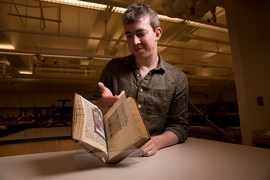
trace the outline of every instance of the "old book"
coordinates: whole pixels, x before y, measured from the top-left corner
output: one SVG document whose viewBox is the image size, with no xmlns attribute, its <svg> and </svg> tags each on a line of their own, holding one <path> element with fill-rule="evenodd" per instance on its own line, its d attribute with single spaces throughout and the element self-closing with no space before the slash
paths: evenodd
<svg viewBox="0 0 270 180">
<path fill-rule="evenodd" d="M 72 130 L 72 139 L 87 151 L 92 153 L 101 159 L 106 163 L 115 164 L 121 161 L 127 157 L 150 139 L 149 133 L 134 99 L 130 97 L 126 98 L 126 95 L 121 96 L 108 111 L 104 116 L 97 106 L 84 98 L 75 92 L 73 111 Z"/>
</svg>

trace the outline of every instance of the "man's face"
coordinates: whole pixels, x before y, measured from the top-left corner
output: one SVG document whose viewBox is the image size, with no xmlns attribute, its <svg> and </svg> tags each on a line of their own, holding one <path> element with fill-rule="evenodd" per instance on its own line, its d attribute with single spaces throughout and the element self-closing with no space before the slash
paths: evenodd
<svg viewBox="0 0 270 180">
<path fill-rule="evenodd" d="M 161 34 L 161 28 L 157 28 L 154 32 L 150 24 L 149 17 L 146 18 L 141 18 L 134 23 L 132 24 L 124 24 L 124 28 L 129 48 L 136 58 L 148 58 L 154 55 L 157 55 L 157 40 L 160 38 Z"/>
</svg>

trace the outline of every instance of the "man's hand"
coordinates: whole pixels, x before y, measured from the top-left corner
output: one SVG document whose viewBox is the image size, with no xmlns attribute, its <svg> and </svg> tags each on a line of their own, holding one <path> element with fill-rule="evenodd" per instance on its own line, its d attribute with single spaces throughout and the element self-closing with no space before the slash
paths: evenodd
<svg viewBox="0 0 270 180">
<path fill-rule="evenodd" d="M 151 136 L 151 139 L 141 147 L 141 156 L 151 156 L 155 154 L 156 154 L 156 153 L 159 149 L 159 148 L 156 141 L 157 137 L 153 136 L 152 138 Z"/>
<path fill-rule="evenodd" d="M 98 81 L 98 86 L 99 86 L 102 97 L 98 100 L 95 103 L 104 115 L 107 112 L 111 106 L 126 92 L 122 91 L 119 95 L 113 95 L 112 93 L 103 83 L 99 82 Z"/>
<path fill-rule="evenodd" d="M 173 132 L 167 131 L 162 134 L 157 136 L 152 136 L 151 139 L 140 148 L 141 150 L 141 155 L 144 156 L 151 156 L 157 153 L 158 150 L 178 143 L 178 138 Z"/>
</svg>

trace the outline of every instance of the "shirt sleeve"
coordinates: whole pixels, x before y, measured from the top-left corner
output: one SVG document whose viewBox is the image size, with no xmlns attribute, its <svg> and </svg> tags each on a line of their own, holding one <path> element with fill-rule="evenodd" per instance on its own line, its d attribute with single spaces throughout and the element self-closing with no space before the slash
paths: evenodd
<svg viewBox="0 0 270 180">
<path fill-rule="evenodd" d="M 177 83 L 176 83 L 174 95 L 171 103 L 171 107 L 169 111 L 168 116 L 166 123 L 165 131 L 170 131 L 176 134 L 179 140 L 179 144 L 185 142 L 188 136 L 189 125 L 188 118 L 188 89 L 189 91 L 188 85 L 188 81 L 186 76 L 184 73 L 180 73 L 180 74 L 177 78 Z"/>
</svg>

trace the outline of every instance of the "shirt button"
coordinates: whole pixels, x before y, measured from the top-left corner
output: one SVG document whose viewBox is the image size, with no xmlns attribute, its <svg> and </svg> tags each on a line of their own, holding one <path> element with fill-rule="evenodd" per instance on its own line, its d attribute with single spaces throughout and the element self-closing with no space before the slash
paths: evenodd
<svg viewBox="0 0 270 180">
<path fill-rule="evenodd" d="M 141 87 L 140 92 L 143 92 L 143 89 Z"/>
<path fill-rule="evenodd" d="M 142 105 L 138 104 L 138 108 L 141 108 L 141 106 Z"/>
<path fill-rule="evenodd" d="M 139 75 L 141 74 L 137 74 L 137 77 L 141 76 Z"/>
</svg>

